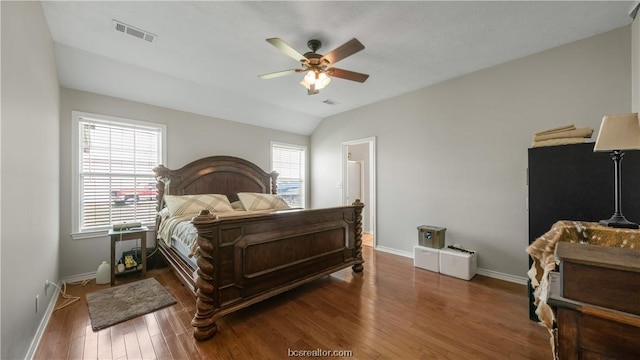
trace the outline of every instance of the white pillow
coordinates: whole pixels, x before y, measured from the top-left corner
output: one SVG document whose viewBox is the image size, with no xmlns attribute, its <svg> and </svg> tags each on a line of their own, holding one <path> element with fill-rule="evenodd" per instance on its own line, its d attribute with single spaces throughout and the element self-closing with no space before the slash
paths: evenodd
<svg viewBox="0 0 640 360">
<path fill-rule="evenodd" d="M 290 207 L 288 205 L 280 196 L 276 195 L 260 193 L 238 193 L 238 196 L 244 207 L 247 211 L 263 210 L 272 209 L 287 209 Z"/>
<path fill-rule="evenodd" d="M 237 211 L 244 211 L 245 209 L 241 201 L 239 200 L 231 203 L 232 208 Z"/>
<path fill-rule="evenodd" d="M 158 215 L 160 216 L 162 220 L 164 220 L 169 217 L 170 217 L 170 212 L 168 208 L 166 207 L 164 207 L 159 213 Z"/>
<path fill-rule="evenodd" d="M 197 215 L 202 210 L 208 210 L 211 212 L 223 212 L 234 211 L 228 199 L 225 195 L 217 194 L 201 194 L 199 195 L 165 195 L 164 199 L 171 216 L 190 215 L 190 214 Z"/>
</svg>

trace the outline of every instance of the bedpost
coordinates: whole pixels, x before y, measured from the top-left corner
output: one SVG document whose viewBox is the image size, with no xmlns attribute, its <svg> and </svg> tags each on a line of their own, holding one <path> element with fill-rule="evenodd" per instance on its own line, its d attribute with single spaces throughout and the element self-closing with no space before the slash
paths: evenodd
<svg viewBox="0 0 640 360">
<path fill-rule="evenodd" d="M 198 267 L 197 271 L 196 288 L 196 313 L 191 322 L 191 326 L 195 327 L 194 334 L 194 338 L 199 341 L 207 340 L 217 333 L 217 326 L 213 317 L 216 311 L 217 297 L 215 270 L 215 265 L 218 247 L 217 231 L 214 231 L 214 226 L 218 217 L 206 210 L 202 210 L 199 215 L 193 218 L 192 221 L 197 230 L 198 257 L 197 262 Z"/>
<path fill-rule="evenodd" d="M 355 226 L 356 224 L 355 233 L 355 239 L 354 243 L 355 249 L 355 259 L 360 262 L 352 266 L 352 270 L 355 272 L 362 272 L 364 268 L 363 265 L 364 261 L 362 255 L 362 212 L 364 205 L 360 200 L 361 199 L 356 199 L 352 205 L 354 205 L 355 217 Z"/>
<path fill-rule="evenodd" d="M 271 194 L 277 194 L 277 179 L 279 175 L 279 173 L 275 171 L 273 171 L 270 173 L 271 183 Z"/>
<path fill-rule="evenodd" d="M 156 211 L 161 211 L 164 205 L 163 200 L 164 202 L 164 194 L 166 188 L 170 182 L 170 170 L 163 165 L 159 165 L 152 170 L 156 175 L 156 182 L 157 180 L 156 189 L 156 200 L 157 202 Z"/>
</svg>

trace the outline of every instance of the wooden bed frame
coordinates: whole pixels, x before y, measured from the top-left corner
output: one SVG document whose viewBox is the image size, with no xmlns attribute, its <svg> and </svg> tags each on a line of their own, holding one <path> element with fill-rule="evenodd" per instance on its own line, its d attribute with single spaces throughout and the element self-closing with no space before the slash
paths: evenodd
<svg viewBox="0 0 640 360">
<path fill-rule="evenodd" d="M 195 328 L 194 337 L 198 340 L 207 340 L 217 332 L 216 320 L 227 314 L 321 277 L 350 266 L 356 272 L 363 272 L 362 243 L 362 214 L 363 204 L 357 199 L 353 205 L 319 209 L 296 209 L 243 217 L 219 218 L 205 210 L 191 220 L 197 231 L 198 256 L 196 269 L 172 248 L 158 240 L 159 251 L 184 285 L 196 296 L 196 314 L 191 322 Z M 214 156 L 197 160 L 177 170 L 171 170 L 161 165 L 154 169 L 158 181 L 157 190 L 158 210 L 164 208 L 164 194 L 181 195 L 214 193 L 227 195 L 231 202 L 236 201 L 238 192 L 276 193 L 277 172 L 267 173 L 251 162 L 230 156 Z"/>
</svg>

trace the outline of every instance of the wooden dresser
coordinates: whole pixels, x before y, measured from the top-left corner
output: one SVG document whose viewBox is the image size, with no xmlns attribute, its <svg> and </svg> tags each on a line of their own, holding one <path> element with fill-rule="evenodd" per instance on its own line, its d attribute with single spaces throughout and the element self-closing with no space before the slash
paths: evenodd
<svg viewBox="0 0 640 360">
<path fill-rule="evenodd" d="M 565 242 L 558 242 L 555 249 L 556 257 L 560 262 L 560 271 L 551 273 L 549 304 L 555 309 L 557 326 L 557 351 L 559 359 L 640 359 L 640 249 L 632 249 Z"/>
</svg>

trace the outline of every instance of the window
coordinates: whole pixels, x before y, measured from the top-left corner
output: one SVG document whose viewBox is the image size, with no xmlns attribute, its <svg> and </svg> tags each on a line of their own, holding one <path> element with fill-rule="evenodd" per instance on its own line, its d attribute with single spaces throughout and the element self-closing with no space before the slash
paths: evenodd
<svg viewBox="0 0 640 360">
<path fill-rule="evenodd" d="M 137 221 L 147 225 L 154 225 L 156 210 L 156 181 L 152 168 L 162 163 L 163 157 L 165 125 L 161 125 L 105 116 L 77 112 L 73 112 L 75 148 L 74 187 L 74 202 L 73 231 L 81 233 L 104 230 L 113 223 Z"/>
<path fill-rule="evenodd" d="M 302 146 L 271 142 L 271 169 L 279 173 L 277 181 L 277 193 L 292 207 L 305 207 L 305 183 L 304 185 L 305 171 L 306 147 Z"/>
</svg>

